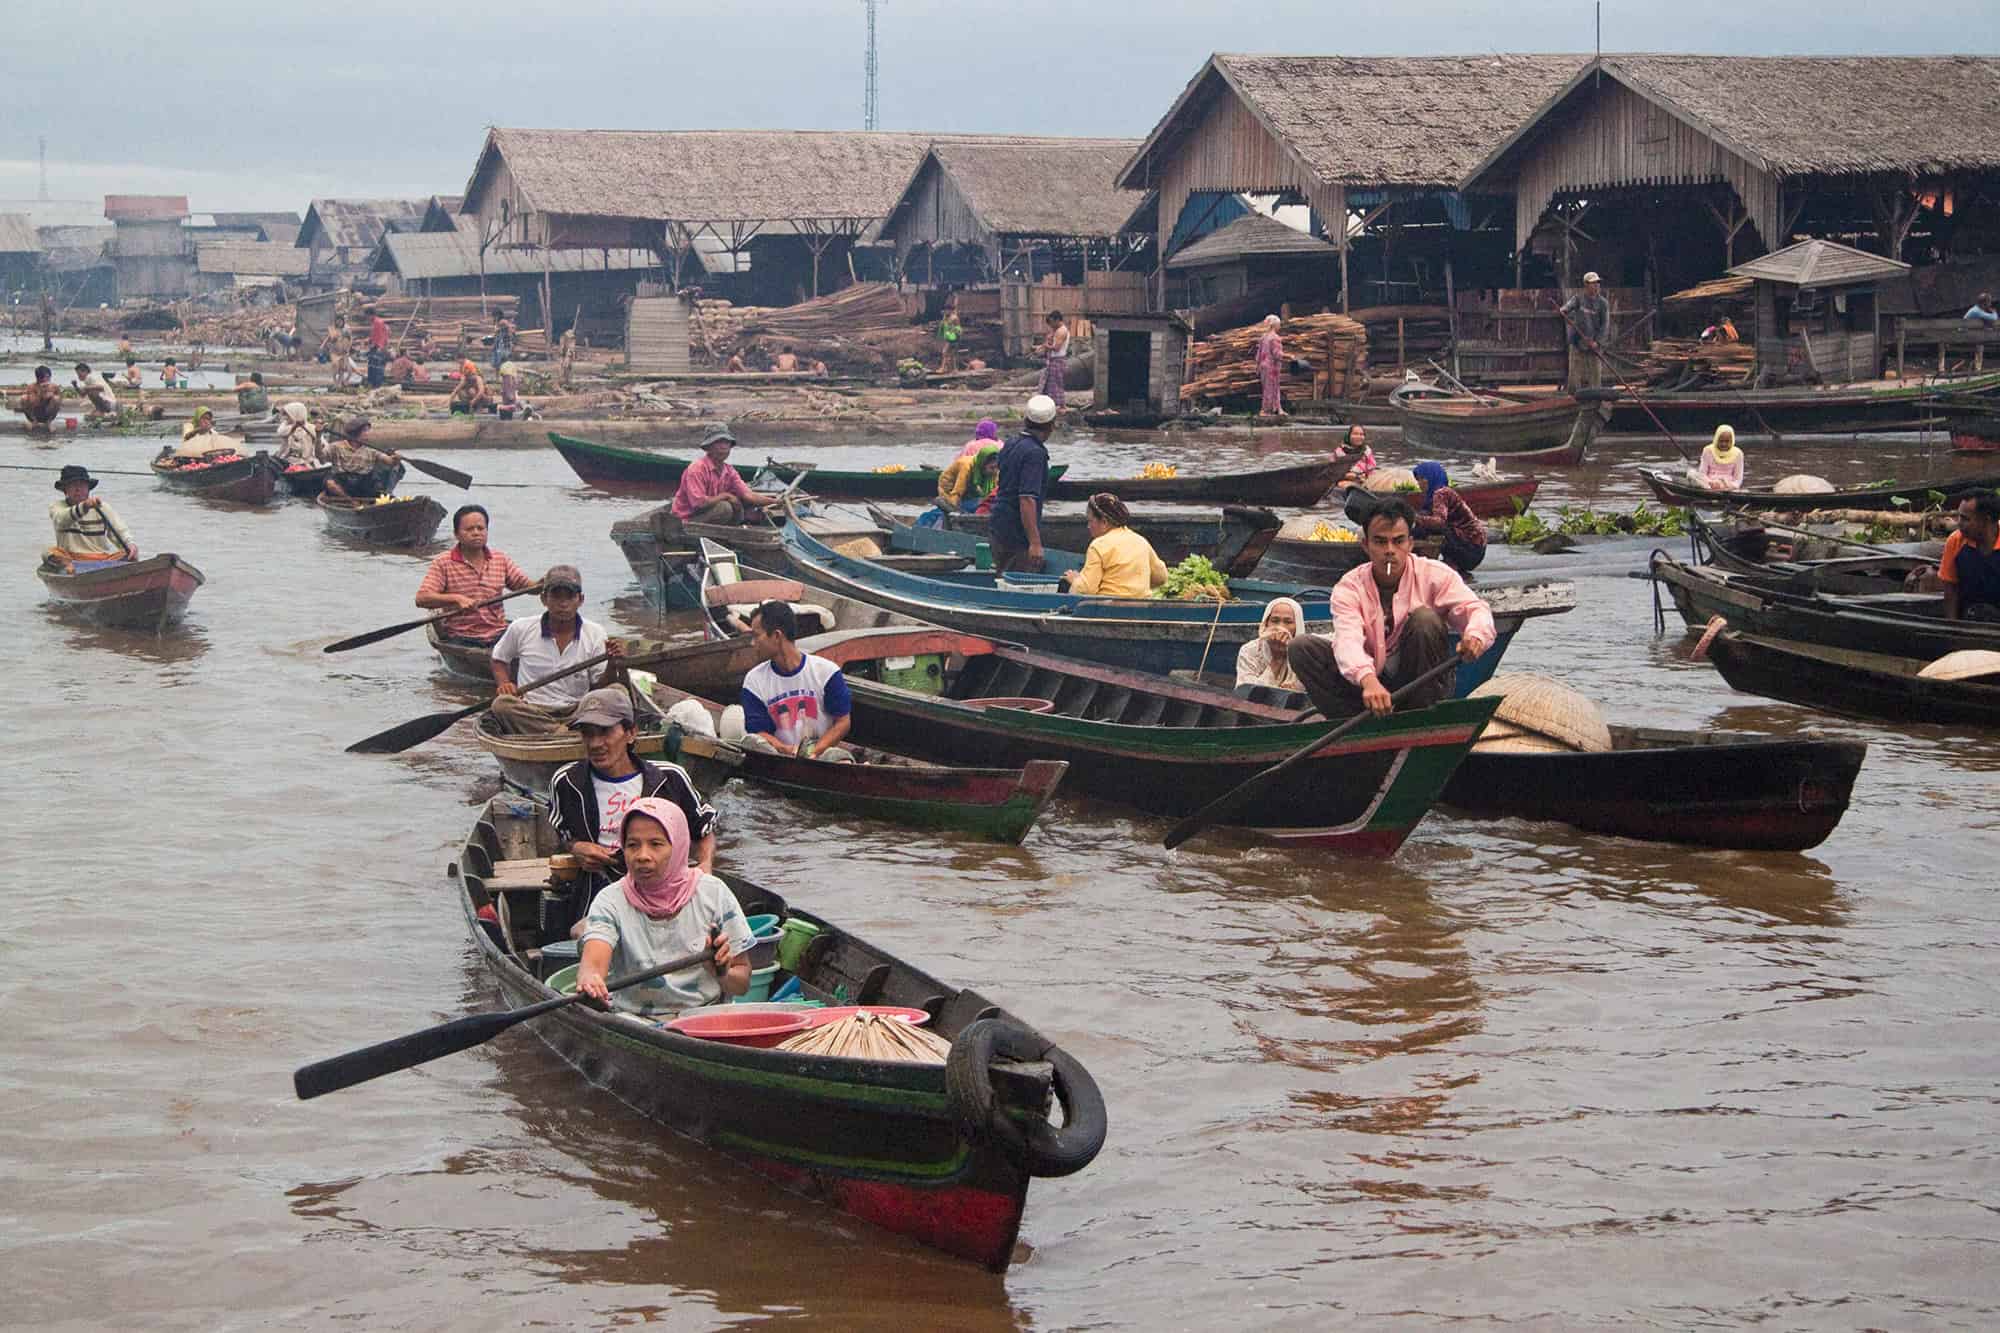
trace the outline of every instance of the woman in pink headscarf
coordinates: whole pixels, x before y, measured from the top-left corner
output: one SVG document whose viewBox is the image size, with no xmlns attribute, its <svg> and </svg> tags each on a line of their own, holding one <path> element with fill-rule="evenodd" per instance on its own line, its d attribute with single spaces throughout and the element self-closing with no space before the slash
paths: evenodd
<svg viewBox="0 0 2000 1333">
<path fill-rule="evenodd" d="M 992 419 L 982 419 L 977 425 L 974 437 L 964 445 L 958 458 L 962 459 L 975 457 L 981 449 L 990 445 L 998 448 L 1000 442 L 997 423 Z"/>
<path fill-rule="evenodd" d="M 1283 345 L 1280 333 L 1281 318 L 1274 314 L 1264 318 L 1264 330 L 1256 349 L 1256 364 L 1260 377 L 1262 392 L 1260 414 L 1267 416 L 1283 416 L 1280 381 L 1284 359 Z"/>
<path fill-rule="evenodd" d="M 599 891 L 584 920 L 577 991 L 637 1014 L 673 1013 L 746 993 L 750 978 L 748 952 L 754 941 L 736 897 L 721 879 L 689 866 L 692 843 L 685 815 L 673 801 L 646 797 L 633 803 L 621 823 L 621 841 L 628 874 Z M 703 949 L 712 952 L 712 965 L 694 967 L 614 992 L 607 991 L 607 976 L 630 974 Z"/>
</svg>

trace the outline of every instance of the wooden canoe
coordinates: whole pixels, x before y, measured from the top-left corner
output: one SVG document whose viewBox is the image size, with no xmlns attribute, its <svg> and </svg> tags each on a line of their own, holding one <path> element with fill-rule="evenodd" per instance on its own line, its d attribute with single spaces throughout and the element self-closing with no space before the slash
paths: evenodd
<svg viewBox="0 0 2000 1333">
<path fill-rule="evenodd" d="M 80 561 L 76 574 L 64 573 L 59 566 L 43 565 L 36 570 L 48 593 L 50 601 L 63 610 L 107 626 L 148 630 L 159 633 L 182 618 L 195 590 L 205 582 L 205 576 L 191 564 L 170 552 L 134 562 L 119 562 L 94 568 Z"/>
<path fill-rule="evenodd" d="M 1919 722 L 2000 727 L 2000 680 L 1948 680 L 1923 677 L 1918 673 L 1932 660 L 1795 642 L 1730 632 L 1716 637 L 1708 653 L 1727 682 L 1736 690 L 1846 715 L 1900 722 Z"/>
<path fill-rule="evenodd" d="M 2000 453 L 2000 401 L 1988 400 L 1974 402 L 1947 402 L 1938 408 L 1955 453 L 1986 454 Z"/>
<path fill-rule="evenodd" d="M 1641 468 L 1640 473 L 1659 500 L 1675 506 L 1711 509 L 1745 509 L 1758 512 L 1800 513 L 1822 509 L 1886 510 L 1913 506 L 1919 510 L 1936 502 L 1936 492 L 1949 505 L 1969 494 L 2000 487 L 2000 473 L 1982 473 L 1928 478 L 1884 486 L 1841 489 L 1823 492 L 1783 493 L 1767 490 L 1712 491 L 1686 482 L 1684 474 L 1665 469 Z"/>
<path fill-rule="evenodd" d="M 1599 753 L 1526 753 L 1472 749 L 1445 788 L 1441 803 L 1471 816 L 1557 821 L 1593 832 L 1636 839 L 1735 849 L 1800 851 L 1824 842 L 1844 814 L 1867 747 L 1861 742 L 1777 739 L 1621 726 L 1612 728 L 1613 750 Z"/>
<path fill-rule="evenodd" d="M 1402 429 L 1402 451 L 1413 456 L 1436 452 L 1468 454 L 1571 467 L 1582 463 L 1586 445 L 1570 445 L 1570 437 L 1579 412 L 1596 410 L 1565 395 L 1534 402 L 1498 401 L 1472 398 L 1407 396 L 1393 399 Z"/>
<path fill-rule="evenodd" d="M 998 1273 L 1013 1260 L 1031 1177 L 1078 1172 L 1097 1154 L 1106 1131 L 1103 1101 L 1082 1065 L 982 996 L 944 983 L 751 881 L 724 874 L 744 913 L 800 920 L 818 931 L 795 965 L 804 998 L 824 1004 L 898 1004 L 926 1011 L 929 1030 L 953 1044 L 950 1081 L 946 1065 L 815 1056 L 691 1036 L 648 1018 L 568 1004 L 534 1023 L 531 1030 L 580 1073 L 579 1092 L 605 1094 L 796 1193 Z M 469 930 L 508 1007 L 551 1000 L 562 960 L 544 957 L 541 946 L 567 940 L 568 921 L 545 918 L 539 902 L 552 876 L 552 834 L 541 806 L 504 796 L 491 800 L 451 867 Z M 1041 1053 L 1039 1063 L 991 1063 L 982 1058 L 997 1029 L 1010 1050 Z M 1052 1094 L 1065 1108 L 1061 1130 L 1049 1125 Z M 1007 1124 L 988 1130 L 988 1108 Z"/>
<path fill-rule="evenodd" d="M 479 685 L 491 690 L 494 686 L 491 670 L 491 645 L 476 645 L 454 641 L 444 637 L 436 623 L 425 626 L 426 638 L 449 676 L 462 682 Z"/>
<path fill-rule="evenodd" d="M 1130 505 L 1136 503 L 1236 504 L 1262 506 L 1311 507 L 1324 498 L 1350 469 L 1355 459 L 1325 459 L 1309 463 L 1229 473 L 1152 478 L 1071 478 L 1059 474 L 1057 465 L 1051 465 L 1046 498 L 1052 501 L 1086 501 L 1095 493 L 1109 491 Z M 816 480 L 807 482 L 807 488 L 824 495 Z"/>
<path fill-rule="evenodd" d="M 1838 386 L 1645 392 L 1636 397 L 1608 388 L 1603 395 L 1613 414 L 1607 428 L 1621 432 L 1658 432 L 1655 418 L 1671 432 L 1707 438 L 1719 422 L 1732 422 L 1740 434 L 1777 432 L 1787 434 L 1879 432 L 1914 429 L 1935 415 L 1943 403 L 2000 390 L 2000 373 L 1991 372 L 1950 381 L 1886 382 L 1872 387 Z"/>
<path fill-rule="evenodd" d="M 1691 513 L 1691 535 L 1702 564 L 1727 572 L 1784 580 L 1786 586 L 1832 595 L 1877 595 L 1902 593 L 1909 574 L 1935 567 L 1936 561 L 1917 553 L 1795 558 L 1790 554 L 1800 547 L 1851 550 L 1856 548 L 1817 542 L 1813 537 L 1771 532 L 1749 520 L 1739 523 L 1710 523 Z"/>
<path fill-rule="evenodd" d="M 585 484 L 619 495 L 671 500 L 691 459 L 635 449 L 621 448 L 553 432 L 547 438 Z M 939 468 L 912 465 L 899 472 L 851 471 L 812 468 L 801 489 L 821 498 L 929 501 L 936 496 Z M 788 484 L 808 469 L 802 464 L 771 462 L 761 467 L 732 464 L 747 483 L 768 471 L 781 484 Z M 1060 477 L 1064 465 L 1051 465 L 1051 480 Z"/>
<path fill-rule="evenodd" d="M 356 500 L 322 493 L 315 502 L 325 516 L 328 530 L 347 538 L 378 546 L 424 546 L 431 542 L 447 512 L 443 506 L 427 495 L 384 498 L 380 500 Z"/>
<path fill-rule="evenodd" d="M 294 465 L 280 474 L 279 478 L 289 495 L 299 498 L 312 499 L 322 493 L 326 481 L 333 472 L 331 465 L 312 467 Z"/>
<path fill-rule="evenodd" d="M 281 466 L 265 452 L 259 451 L 248 457 L 239 456 L 218 462 L 196 461 L 174 464 L 155 458 L 150 465 L 154 475 L 170 489 L 205 499 L 250 504 L 264 504 L 275 496 L 277 478 L 282 474 Z"/>
<path fill-rule="evenodd" d="M 1198 514 L 1142 509 L 1132 513 L 1132 525 L 1170 568 L 1191 555 L 1202 555 L 1229 577 L 1248 577 L 1257 566 L 1266 547 L 1281 525 L 1278 516 L 1266 508 L 1230 505 L 1215 513 Z M 948 550 L 973 560 L 979 542 L 990 542 L 990 514 L 948 514 L 939 528 L 919 528 L 876 509 L 871 516 L 889 529 L 899 548 Z M 1075 555 L 1078 569 L 1090 539 L 1083 511 L 1065 512 L 1052 507 L 1042 513 L 1041 532 L 1046 549 Z M 1049 565 L 1051 573 L 1070 566 Z"/>
<path fill-rule="evenodd" d="M 699 604 L 696 594 L 699 577 L 700 545 L 704 540 L 717 543 L 751 561 L 767 567 L 783 565 L 778 528 L 768 524 L 726 525 L 687 523 L 673 516 L 670 503 L 636 517 L 615 522 L 609 532 L 647 596 L 670 609 L 695 609 Z M 876 522 L 838 511 L 801 513 L 800 522 L 824 542 L 843 543 L 860 538 L 874 539 L 886 546 L 890 534 Z"/>
<path fill-rule="evenodd" d="M 1326 733 L 1325 720 L 1300 723 L 1295 710 L 1255 703 L 1210 687 L 1004 645 L 979 636 L 931 627 L 824 636 L 802 640 L 800 647 L 840 664 L 851 688 L 855 731 L 900 751 L 950 761 L 1012 766 L 1038 759 L 1067 760 L 1069 788 L 1162 817 L 1185 816 Z M 1498 699 L 1454 699 L 1432 708 L 1368 720 L 1303 765 L 1295 779 L 1264 795 L 1230 824 L 1279 843 L 1385 858 L 1406 840 L 1497 706 Z M 934 667 L 941 690 L 914 690 L 887 681 Z"/>
</svg>

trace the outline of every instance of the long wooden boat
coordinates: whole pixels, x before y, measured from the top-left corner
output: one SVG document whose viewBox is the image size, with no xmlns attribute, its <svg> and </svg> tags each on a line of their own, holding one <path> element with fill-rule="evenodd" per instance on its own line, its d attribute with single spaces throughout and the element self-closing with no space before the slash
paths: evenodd
<svg viewBox="0 0 2000 1333">
<path fill-rule="evenodd" d="M 1131 527 L 1146 539 L 1165 563 L 1172 567 L 1191 555 L 1202 555 L 1229 577 L 1247 577 L 1255 570 L 1268 544 L 1280 529 L 1279 516 L 1265 508 L 1231 505 L 1212 515 L 1142 509 L 1133 513 Z M 875 508 L 870 514 L 889 531 L 897 549 L 949 551 L 973 559 L 979 542 L 990 542 L 990 514 L 948 514 L 939 528 L 920 528 Z M 1044 511 L 1040 530 L 1046 549 L 1075 555 L 1078 568 L 1091 539 L 1083 511 L 1066 512 L 1052 508 Z M 1069 566 L 1050 566 L 1052 573 Z"/>
<path fill-rule="evenodd" d="M 1901 722 L 1925 722 L 2000 727 L 2000 682 L 1930 678 L 1919 675 L 1930 659 L 1848 649 L 1727 632 L 1715 638 L 1708 652 L 1726 681 L 1736 690 L 1842 714 Z"/>
<path fill-rule="evenodd" d="M 321 494 L 315 502 L 325 516 L 328 530 L 371 545 L 390 546 L 423 546 L 431 541 L 446 514 L 444 507 L 427 495 L 388 497 L 377 500 L 358 500 Z"/>
<path fill-rule="evenodd" d="M 725 874 L 745 914 L 771 914 L 818 928 L 794 970 L 805 998 L 828 1004 L 896 1004 L 926 1011 L 930 1030 L 953 1044 L 947 1065 L 810 1055 L 696 1037 L 642 1017 L 570 1004 L 536 1021 L 532 1031 L 583 1075 L 579 1089 L 598 1088 L 672 1130 L 709 1146 L 782 1186 L 874 1225 L 998 1272 L 1012 1263 L 1031 1177 L 1074 1173 L 1090 1163 L 1104 1140 L 1105 1118 L 1101 1096 L 1081 1064 L 981 995 L 945 983 L 751 881 Z M 473 940 L 509 1007 L 553 999 L 558 960 L 543 957 L 542 947 L 566 936 L 566 922 L 543 934 L 538 902 L 551 877 L 552 833 L 540 809 L 503 797 L 491 801 L 450 868 Z M 1063 1104 L 1063 1127 L 1050 1125 L 1051 1097 Z"/>
<path fill-rule="evenodd" d="M 195 591 L 206 579 L 196 567 L 170 552 L 134 562 L 121 561 L 95 568 L 81 562 L 73 575 L 45 564 L 36 570 L 52 601 L 62 609 L 104 625 L 160 632 L 182 618 Z"/>
<path fill-rule="evenodd" d="M 1164 675 L 1175 670 L 1201 670 L 1211 663 L 1233 664 L 1238 649 L 1258 634 L 1264 604 L 1274 597 L 1299 594 L 1306 608 L 1307 629 L 1325 631 L 1331 622 L 1325 594 L 1290 586 L 1236 580 L 1234 602 L 1081 596 L 1055 591 L 1026 591 L 1033 583 L 976 573 L 928 577 L 892 570 L 834 552 L 788 523 L 784 529 L 784 549 L 791 572 L 803 581 L 854 600 L 870 602 L 922 622 L 940 624 L 1081 659 Z M 1499 637 L 1478 661 L 1457 672 L 1460 690 L 1469 690 L 1489 676 L 1522 622 L 1533 616 L 1567 611 L 1576 604 L 1573 584 L 1535 582 L 1482 590 L 1494 613 Z"/>
<path fill-rule="evenodd" d="M 1309 463 L 1228 473 L 1151 478 L 1073 478 L 1060 475 L 1057 464 L 1050 467 L 1046 499 L 1085 501 L 1094 493 L 1109 491 L 1129 503 L 1238 504 L 1264 506 L 1310 507 L 1322 500 L 1351 468 L 1354 458 L 1326 459 Z M 808 488 L 823 494 L 815 481 L 807 482 Z"/>
<path fill-rule="evenodd" d="M 1937 408 L 1949 437 L 1954 452 L 1969 454 L 2000 454 L 2000 401 L 1945 402 Z"/>
<path fill-rule="evenodd" d="M 449 676 L 464 683 L 481 685 L 490 690 L 494 685 L 491 669 L 491 645 L 484 646 L 458 642 L 447 638 L 441 633 L 436 623 L 425 626 L 426 638 Z"/>
<path fill-rule="evenodd" d="M 1657 468 L 1640 468 L 1640 473 L 1659 500 L 1675 506 L 1710 509 L 1745 509 L 1757 512 L 1801 513 L 1821 509 L 1885 510 L 1913 506 L 1920 509 L 1936 502 L 1940 494 L 1948 505 L 1970 494 L 2000 486 L 2000 473 L 1965 474 L 1951 477 L 1934 477 L 1887 485 L 1804 493 L 1784 493 L 1768 490 L 1713 491 L 1686 482 L 1684 474 Z"/>
<path fill-rule="evenodd" d="M 1609 389 L 1604 395 L 1613 412 L 1607 429 L 1623 432 L 1657 432 L 1656 419 L 1673 433 L 1707 437 L 1719 422 L 1732 422 L 1739 433 L 1775 431 L 1782 434 L 1859 433 L 1911 430 L 1935 416 L 1944 402 L 2000 391 L 2000 372 L 1945 381 L 1885 382 L 1871 386 L 1796 387 L 1658 392 L 1646 391 L 1637 397 Z"/>
<path fill-rule="evenodd" d="M 955 761 L 1011 766 L 1042 758 L 1069 762 L 1068 785 L 1087 794 L 1160 816 L 1184 816 L 1327 733 L 1324 719 L 1299 723 L 1296 710 L 1243 700 L 1224 690 L 997 643 L 984 637 L 935 627 L 816 636 L 799 645 L 842 666 L 853 702 L 854 734 L 908 753 Z M 1230 824 L 1278 842 L 1364 856 L 1392 856 L 1426 812 L 1500 701 L 1486 698 L 1449 700 L 1435 707 L 1366 721 L 1299 767 L 1295 778 L 1268 792 Z M 915 672 L 928 688 L 910 689 L 889 682 Z"/>
<path fill-rule="evenodd" d="M 615 522 L 609 532 L 647 596 L 670 609 L 693 609 L 699 606 L 700 545 L 705 540 L 717 543 L 765 567 L 783 564 L 778 528 L 769 524 L 721 525 L 683 522 L 672 514 L 670 505 L 662 505 L 641 515 Z M 886 543 L 890 534 L 876 522 L 834 510 L 826 512 L 801 512 L 800 522 L 824 542 L 841 543 L 865 537 Z"/>
<path fill-rule="evenodd" d="M 1838 595 L 1880 595 L 1901 593 L 1910 574 L 1934 567 L 1937 561 L 1916 552 L 1849 557 L 1794 558 L 1791 553 L 1800 548 L 1854 549 L 1816 541 L 1813 537 L 1775 534 L 1749 521 L 1735 524 L 1710 523 L 1691 513 L 1690 535 L 1700 563 L 1724 572 L 1783 580 L 1786 586 L 1818 593 Z"/>
<path fill-rule="evenodd" d="M 547 438 L 584 483 L 622 496 L 671 499 L 677 491 L 682 475 L 692 460 L 654 452 L 610 446 L 551 431 Z M 832 470 L 772 461 L 761 467 L 732 464 L 747 483 L 767 472 L 786 485 L 803 472 L 810 472 L 801 488 L 820 498 L 930 501 L 936 496 L 939 468 L 916 466 L 893 472 Z M 1064 464 L 1050 466 L 1051 479 L 1060 477 Z"/>
<path fill-rule="evenodd" d="M 206 499 L 251 504 L 267 503 L 275 496 L 277 478 L 282 474 L 282 467 L 267 452 L 259 451 L 248 457 L 238 456 L 215 462 L 197 460 L 175 464 L 155 458 L 150 465 L 154 475 L 171 489 Z"/>
<path fill-rule="evenodd" d="M 531 796 L 546 798 L 553 776 L 562 766 L 585 757 L 584 745 L 579 735 L 570 731 L 532 735 L 510 735 L 495 729 L 490 712 L 482 714 L 474 731 L 476 744 L 496 759 L 506 786 Z M 665 753 L 664 732 L 656 719 L 643 723 L 634 740 L 634 750 L 647 760 L 660 761 Z"/>
<path fill-rule="evenodd" d="M 1942 618 L 1942 598 L 1918 594 L 1843 597 L 1788 590 L 1784 582 L 1686 565 L 1657 553 L 1648 571 L 1656 586 L 1665 588 L 1687 625 L 1700 629 L 1718 615 L 1734 630 L 1762 637 L 1893 656 L 1914 656 L 1928 661 L 1963 648 L 2000 649 L 2000 625 Z"/>
<path fill-rule="evenodd" d="M 1472 749 L 1447 784 L 1441 803 L 1471 816 L 1555 821 L 1593 832 L 1637 839 L 1733 849 L 1798 851 L 1817 845 L 1830 835 L 1845 812 L 1867 745 L 1848 741 L 1750 738 L 1715 733 L 1613 726 L 1611 751 L 1594 753 L 1526 753 Z"/>
<path fill-rule="evenodd" d="M 1400 396 L 1392 398 L 1402 429 L 1402 450 L 1407 454 L 1464 453 L 1570 467 L 1581 463 L 1587 446 L 1569 443 L 1579 412 L 1596 410 L 1565 395 L 1532 402 L 1500 401 L 1479 398 Z"/>
<path fill-rule="evenodd" d="M 288 468 L 279 475 L 279 479 L 291 497 L 313 499 L 322 493 L 325 483 L 333 471 L 331 465 L 311 467 L 300 464 Z"/>
</svg>

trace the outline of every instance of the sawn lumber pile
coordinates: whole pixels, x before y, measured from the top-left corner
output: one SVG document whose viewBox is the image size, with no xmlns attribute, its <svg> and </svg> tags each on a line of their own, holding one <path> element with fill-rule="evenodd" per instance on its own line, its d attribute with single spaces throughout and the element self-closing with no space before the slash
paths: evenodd
<svg viewBox="0 0 2000 1333">
<path fill-rule="evenodd" d="M 1367 331 L 1370 362 L 1379 367 L 1396 367 L 1400 364 L 1422 366 L 1427 359 L 1442 358 L 1451 344 L 1451 311 L 1445 306 L 1398 304 L 1351 310 L 1348 317 L 1364 325 Z"/>
<path fill-rule="evenodd" d="M 1332 312 L 1294 318 L 1279 325 L 1286 358 L 1280 381 L 1287 398 L 1348 397 L 1350 383 L 1357 389 L 1366 375 L 1369 354 L 1367 328 L 1351 318 Z M 1217 403 L 1259 398 L 1261 387 L 1255 357 L 1264 326 L 1259 324 L 1233 329 L 1196 342 L 1189 352 L 1188 377 L 1182 388 L 1182 398 Z M 1310 371 L 1297 369 L 1299 359 L 1310 363 Z"/>
<path fill-rule="evenodd" d="M 1634 358 L 1647 383 L 1657 386 L 1712 384 L 1746 386 L 1754 376 L 1756 359 L 1755 345 L 1749 341 L 1704 343 L 1695 339 L 1665 338 L 1652 341 L 1645 352 Z"/>
</svg>

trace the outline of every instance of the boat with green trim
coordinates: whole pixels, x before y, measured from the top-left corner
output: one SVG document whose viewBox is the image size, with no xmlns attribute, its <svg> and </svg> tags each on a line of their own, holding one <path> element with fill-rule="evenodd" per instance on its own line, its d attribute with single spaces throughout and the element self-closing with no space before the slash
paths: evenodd
<svg viewBox="0 0 2000 1333">
<path fill-rule="evenodd" d="M 644 450 L 611 446 L 551 431 L 547 438 L 584 483 L 621 496 L 671 499 L 678 490 L 681 476 L 693 460 Z M 787 486 L 802 474 L 809 474 L 802 488 L 821 498 L 926 501 L 935 499 L 940 468 L 928 466 L 904 466 L 895 471 L 844 471 L 772 460 L 762 467 L 732 465 L 747 483 L 766 475 Z M 1067 465 L 1055 464 L 1048 469 L 1051 483 L 1061 478 Z"/>
<path fill-rule="evenodd" d="M 929 1014 L 928 1029 L 952 1045 L 945 1064 L 810 1055 L 690 1035 L 647 1018 L 572 1003 L 534 1022 L 537 1035 L 594 1086 L 674 1131 L 712 1147 L 783 1187 L 998 1273 L 1013 1261 L 1031 1178 L 1072 1174 L 1093 1161 L 1107 1133 L 1103 1100 L 1086 1069 L 1062 1049 L 973 990 L 953 987 L 747 879 L 724 874 L 746 915 L 773 914 L 812 938 L 787 966 L 808 1003 L 906 1006 Z M 505 795 L 490 800 L 450 868 L 475 945 L 509 1007 L 557 999 L 569 960 L 551 945 L 569 943 L 567 914 L 544 912 L 545 894 L 577 871 L 559 861 L 543 806 Z M 1051 1124 L 1052 1100 L 1062 1106 L 1062 1125 Z"/>
<path fill-rule="evenodd" d="M 854 736 L 903 752 L 959 762 L 1017 766 L 1038 758 L 1068 761 L 1068 785 L 1087 794 L 1169 818 L 1190 814 L 1250 777 L 1296 752 L 1329 729 L 1324 719 L 1301 723 L 1295 710 L 1240 699 L 1227 691 L 1029 650 L 938 627 L 841 632 L 800 640 L 800 648 L 841 665 L 851 693 Z M 1431 806 L 1500 702 L 1496 698 L 1462 699 L 1366 721 L 1301 766 L 1298 776 L 1234 817 L 1234 826 L 1282 843 L 1373 857 L 1393 855 Z M 670 667 L 655 667 L 671 685 Z"/>
</svg>

